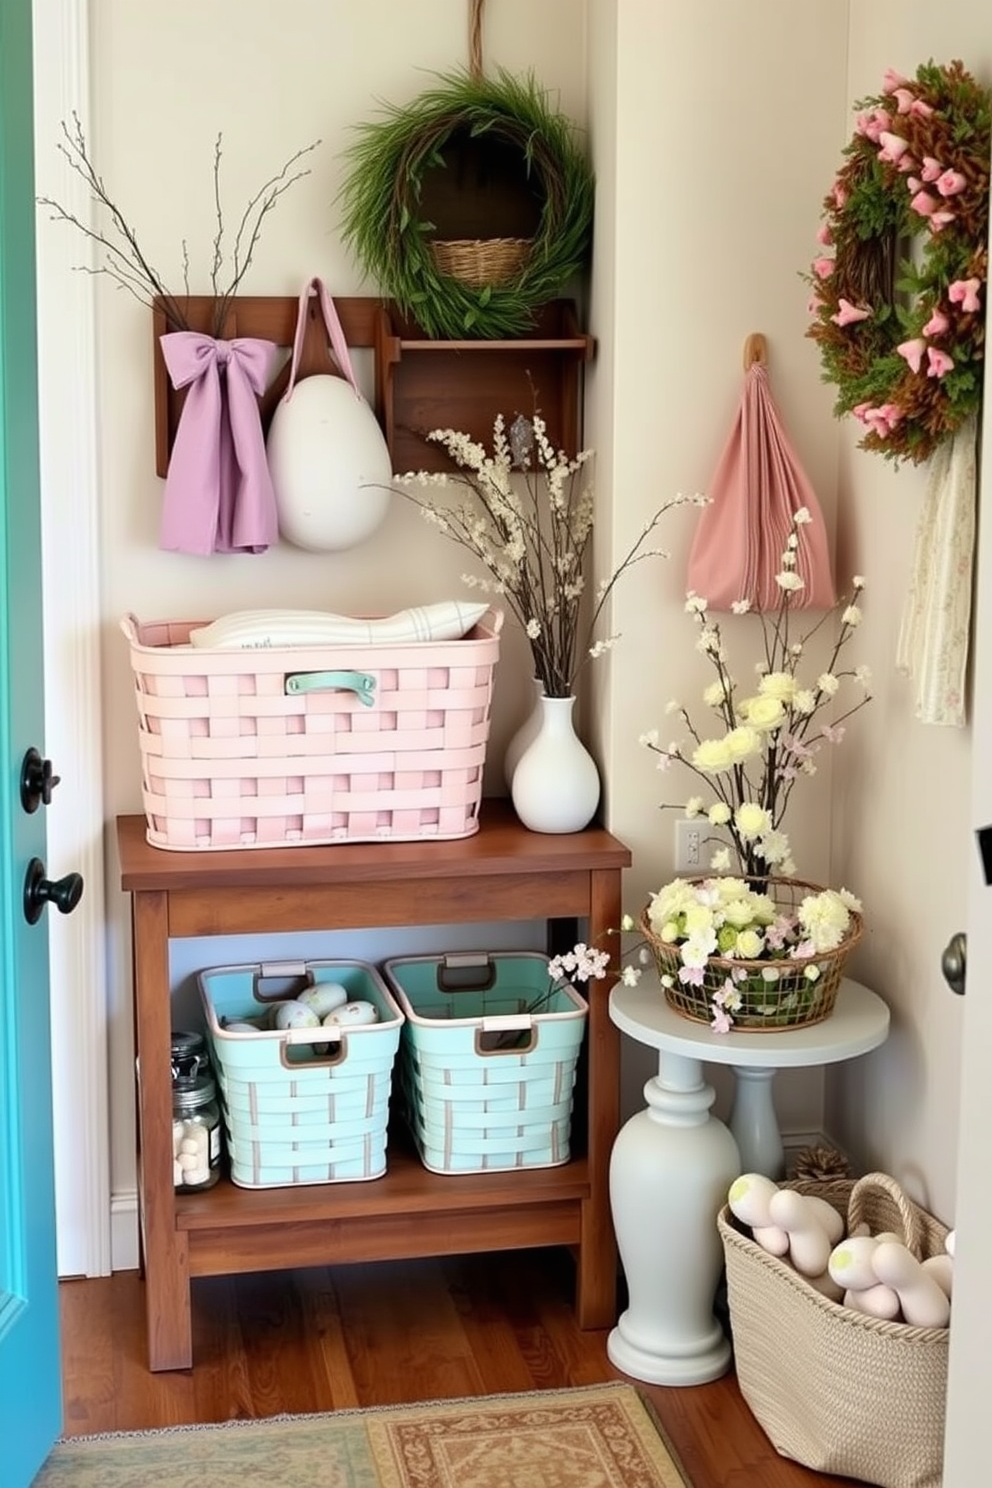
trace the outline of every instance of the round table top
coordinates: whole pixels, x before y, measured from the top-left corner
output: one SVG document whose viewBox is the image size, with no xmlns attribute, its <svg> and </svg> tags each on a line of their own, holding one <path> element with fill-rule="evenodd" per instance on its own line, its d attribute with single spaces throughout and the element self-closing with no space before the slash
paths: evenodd
<svg viewBox="0 0 992 1488">
<path fill-rule="evenodd" d="M 687 1019 L 669 1005 L 655 973 L 646 970 L 637 986 L 615 985 L 610 994 L 609 1016 L 619 1028 L 643 1045 L 705 1062 L 755 1068 L 801 1067 L 842 1061 L 868 1052 L 883 1043 L 889 1032 L 889 1009 L 879 996 L 861 984 L 846 978 L 841 981 L 832 1015 L 817 1024 L 771 1032 L 745 1032 L 715 1033 L 710 1026 Z"/>
</svg>

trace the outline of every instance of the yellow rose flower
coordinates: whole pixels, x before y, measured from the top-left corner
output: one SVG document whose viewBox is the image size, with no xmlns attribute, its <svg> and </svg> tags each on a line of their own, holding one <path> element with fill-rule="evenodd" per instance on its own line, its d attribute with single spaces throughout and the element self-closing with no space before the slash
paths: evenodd
<svg viewBox="0 0 992 1488">
<path fill-rule="evenodd" d="M 693 754 L 692 762 L 697 769 L 710 773 L 715 773 L 729 769 L 734 761 L 728 743 L 728 737 L 718 740 L 702 740 Z"/>
<path fill-rule="evenodd" d="M 730 731 L 726 736 L 724 742 L 728 751 L 731 763 L 737 763 L 760 752 L 762 745 L 759 733 L 751 726 L 742 726 Z"/>
<path fill-rule="evenodd" d="M 786 721 L 786 710 L 781 699 L 773 695 L 760 695 L 742 701 L 740 707 L 741 715 L 749 726 L 762 732 L 769 732 L 778 728 Z"/>
<path fill-rule="evenodd" d="M 771 827 L 771 820 L 768 812 L 756 803 L 746 801 L 737 810 L 734 817 L 735 824 L 742 837 L 749 840 L 759 837 Z"/>
<path fill-rule="evenodd" d="M 754 917 L 751 906 L 745 898 L 728 901 L 724 907 L 724 919 L 738 931 L 742 931 L 749 926 Z"/>
<path fill-rule="evenodd" d="M 755 931 L 751 929 L 745 929 L 738 935 L 736 949 L 737 955 L 743 959 L 752 960 L 758 959 L 763 948 L 762 937 Z"/>
<path fill-rule="evenodd" d="M 783 703 L 787 705 L 791 702 L 795 694 L 796 688 L 795 676 L 787 672 L 778 671 L 765 674 L 761 679 L 758 690 L 760 695 L 777 698 Z"/>
</svg>

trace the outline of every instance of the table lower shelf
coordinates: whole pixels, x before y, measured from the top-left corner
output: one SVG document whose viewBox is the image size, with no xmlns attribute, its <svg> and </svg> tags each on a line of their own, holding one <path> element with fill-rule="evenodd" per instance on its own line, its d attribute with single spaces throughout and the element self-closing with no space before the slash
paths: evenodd
<svg viewBox="0 0 992 1488">
<path fill-rule="evenodd" d="M 425 1170 L 413 1156 L 403 1153 L 391 1156 L 384 1176 L 365 1182 L 259 1189 L 243 1189 L 224 1179 L 207 1193 L 176 1196 L 175 1229 L 187 1236 L 190 1276 L 315 1265 L 581 1243 L 582 1208 L 592 1194 L 588 1165 L 582 1156 L 555 1168 L 513 1169 L 491 1173 L 439 1175 Z"/>
</svg>

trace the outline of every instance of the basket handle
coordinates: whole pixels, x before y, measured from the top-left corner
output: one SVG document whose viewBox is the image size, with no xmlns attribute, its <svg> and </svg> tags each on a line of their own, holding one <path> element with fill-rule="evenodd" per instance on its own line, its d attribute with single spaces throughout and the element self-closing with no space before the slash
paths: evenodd
<svg viewBox="0 0 992 1488">
<path fill-rule="evenodd" d="M 312 692 L 338 689 L 352 691 L 363 705 L 369 707 L 374 706 L 376 681 L 372 674 L 348 670 L 338 671 L 325 671 L 287 674 L 283 692 L 287 695 L 299 695 Z"/>
<path fill-rule="evenodd" d="M 867 1223 L 867 1212 L 871 1205 L 872 1195 L 882 1191 L 897 1209 L 903 1233 L 903 1242 L 917 1259 L 922 1259 L 924 1238 L 922 1223 L 918 1210 L 895 1179 L 885 1173 L 874 1172 L 864 1175 L 855 1182 L 848 1199 L 848 1234 L 854 1234 L 859 1225 Z"/>
<path fill-rule="evenodd" d="M 451 993 L 466 991 L 486 991 L 496 986 L 497 970 L 491 956 L 474 954 L 448 954 L 439 960 L 436 970 L 436 983 L 439 990 Z"/>
</svg>

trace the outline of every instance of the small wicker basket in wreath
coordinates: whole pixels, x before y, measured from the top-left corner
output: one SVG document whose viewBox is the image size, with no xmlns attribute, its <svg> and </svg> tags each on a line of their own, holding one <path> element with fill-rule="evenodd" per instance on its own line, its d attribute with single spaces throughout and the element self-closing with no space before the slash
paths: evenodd
<svg viewBox="0 0 992 1488">
<path fill-rule="evenodd" d="M 850 925 L 843 941 L 834 949 L 806 957 L 764 958 L 757 960 L 711 956 L 704 969 L 702 984 L 695 985 L 678 980 L 682 964 L 679 945 L 666 943 L 653 931 L 646 906 L 639 919 L 639 928 L 652 951 L 663 983 L 666 1000 L 678 1013 L 691 1020 L 710 1024 L 713 1017 L 713 997 L 731 978 L 742 1003 L 733 1013 L 733 1027 L 738 1030 L 773 1032 L 814 1024 L 828 1018 L 833 1011 L 846 960 L 863 934 L 863 918 L 857 911 L 850 910 Z M 749 887 L 769 895 L 782 916 L 794 920 L 804 897 L 822 892 L 820 887 L 795 878 L 748 879 Z M 816 968 L 816 977 L 810 977 L 809 968 Z"/>
<path fill-rule="evenodd" d="M 490 238 L 486 239 L 457 239 L 432 241 L 430 247 L 436 264 L 440 272 L 476 288 L 502 284 L 517 277 L 525 264 L 533 246 L 532 239 L 516 238 Z"/>
</svg>

